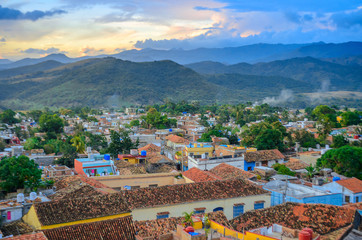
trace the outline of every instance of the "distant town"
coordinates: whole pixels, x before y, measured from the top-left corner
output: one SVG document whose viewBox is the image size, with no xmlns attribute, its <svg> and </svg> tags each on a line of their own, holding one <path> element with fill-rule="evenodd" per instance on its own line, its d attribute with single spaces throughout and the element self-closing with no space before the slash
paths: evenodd
<svg viewBox="0 0 362 240">
<path fill-rule="evenodd" d="M 325 105 L 310 106 L 303 109 L 293 109 L 264 104 L 247 103 L 218 105 L 206 105 L 198 101 L 166 102 L 159 104 L 112 108 L 72 107 L 68 108 L 46 108 L 39 110 L 26 110 L 4 109 L 0 114 L 0 206 L 1 216 L 0 239 L 67 239 L 180 240 L 229 240 L 242 239 L 249 240 L 296 239 L 303 240 L 362 239 L 362 111 L 343 106 Z"/>
</svg>

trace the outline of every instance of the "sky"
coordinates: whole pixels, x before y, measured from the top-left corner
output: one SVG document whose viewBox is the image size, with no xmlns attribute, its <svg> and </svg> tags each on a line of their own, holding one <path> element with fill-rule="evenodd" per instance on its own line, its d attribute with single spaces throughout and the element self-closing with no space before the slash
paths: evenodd
<svg viewBox="0 0 362 240">
<path fill-rule="evenodd" d="M 261 43 L 305 43 L 322 41 L 335 43 L 351 41 L 362 41 L 362 0 L 234 0 L 184 0 L 180 1 L 170 0 L 9 0 L 1 0 L 0 5 L 0 58 L 15 60 L 27 57 L 37 58 L 54 53 L 63 53 L 70 57 L 77 57 L 89 55 L 114 54 L 124 50 L 149 48 L 162 49 L 170 49 L 175 48 L 190 49 L 202 47 L 230 47 Z"/>
</svg>

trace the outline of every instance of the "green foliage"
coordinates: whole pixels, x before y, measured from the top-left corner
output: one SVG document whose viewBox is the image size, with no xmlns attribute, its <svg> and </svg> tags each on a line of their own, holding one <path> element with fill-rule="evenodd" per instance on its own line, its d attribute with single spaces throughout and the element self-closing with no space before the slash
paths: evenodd
<svg viewBox="0 0 362 240">
<path fill-rule="evenodd" d="M 193 226 L 194 223 L 192 217 L 194 213 L 193 211 L 189 213 L 185 212 L 183 212 L 184 218 L 183 222 L 187 224 L 188 225 Z"/>
<path fill-rule="evenodd" d="M 38 149 L 42 148 L 41 139 L 38 137 L 34 137 L 32 138 L 28 138 L 24 144 L 24 148 L 25 150 Z"/>
<path fill-rule="evenodd" d="M 349 144 L 348 140 L 342 135 L 335 135 L 337 136 L 333 136 L 333 143 L 332 147 L 335 148 L 339 148 Z"/>
<path fill-rule="evenodd" d="M 310 181 L 315 174 L 316 172 L 316 170 L 312 165 L 311 163 L 310 166 L 309 166 L 305 168 L 307 171 L 307 175 L 309 179 Z"/>
<path fill-rule="evenodd" d="M 19 119 L 15 118 L 16 113 L 10 109 L 8 109 L 4 111 L 0 114 L 0 122 L 4 123 L 9 124 L 19 123 L 20 121 Z"/>
<path fill-rule="evenodd" d="M 4 190 L 8 192 L 12 192 L 18 190 L 16 189 L 24 188 L 25 184 L 32 189 L 38 186 L 41 178 L 42 170 L 39 169 L 37 164 L 32 160 L 25 156 L 5 158 L 0 161 L 0 187 Z"/>
<path fill-rule="evenodd" d="M 112 130 L 111 133 L 111 142 L 107 150 L 114 158 L 116 158 L 118 154 L 130 153 L 130 149 L 134 149 L 137 148 L 139 144 L 138 141 L 135 143 L 133 143 L 130 137 L 128 132 L 123 130 L 118 133 L 118 132 Z"/>
<path fill-rule="evenodd" d="M 310 148 L 316 147 L 317 142 L 318 143 L 316 139 L 315 139 L 313 134 L 303 129 L 302 130 L 296 131 L 293 132 L 294 136 L 294 140 L 295 142 L 299 142 L 300 146 L 306 148 Z"/>
<path fill-rule="evenodd" d="M 40 110 L 34 110 L 27 112 L 27 114 L 26 115 L 31 118 L 36 122 L 38 122 L 40 118 L 40 116 L 44 113 Z"/>
<path fill-rule="evenodd" d="M 152 129 L 150 128 L 163 129 L 174 127 L 175 127 L 177 123 L 177 120 L 175 119 L 168 119 L 167 115 L 163 115 L 154 108 L 150 108 L 148 111 L 146 116 L 143 116 L 141 117 L 142 121 L 142 125 L 147 128 Z"/>
<path fill-rule="evenodd" d="M 85 132 L 86 140 L 86 145 L 91 148 L 96 150 L 99 151 L 102 149 L 103 149 L 107 148 L 108 144 L 106 139 L 104 135 L 101 135 L 93 134 L 89 132 Z"/>
<path fill-rule="evenodd" d="M 65 165 L 69 167 L 69 168 L 73 168 L 74 166 L 74 159 L 78 158 L 77 157 L 77 151 L 76 147 L 75 147 L 70 144 L 70 140 L 68 138 L 68 141 L 64 142 L 61 144 L 60 145 L 60 152 L 62 153 L 62 157 L 57 160 L 56 163 L 61 165 Z"/>
<path fill-rule="evenodd" d="M 358 125 L 361 121 L 360 117 L 361 113 L 356 112 L 358 111 L 353 112 L 347 111 L 348 112 L 344 112 L 341 114 L 342 120 L 341 122 L 342 126 Z"/>
<path fill-rule="evenodd" d="M 72 146 L 76 148 L 77 153 L 84 153 L 85 149 L 85 144 L 83 140 L 80 136 L 75 136 L 70 140 L 72 144 Z"/>
<path fill-rule="evenodd" d="M 39 124 L 41 128 L 42 131 L 45 132 L 61 133 L 63 130 L 64 124 L 63 119 L 61 119 L 58 115 L 54 114 L 52 115 L 47 113 L 43 113 L 45 114 L 42 114 L 39 120 Z"/>
<path fill-rule="evenodd" d="M 135 126 L 140 126 L 140 124 L 139 120 L 132 120 L 130 123 L 131 128 L 132 127 Z"/>
<path fill-rule="evenodd" d="M 218 137 L 225 137 L 225 129 L 219 124 L 217 124 L 217 125 L 210 128 L 209 128 L 207 132 L 203 133 L 200 139 L 198 139 L 198 142 L 210 142 L 212 141 L 211 137 L 213 136 Z"/>
<path fill-rule="evenodd" d="M 292 171 L 287 167 L 284 165 L 278 163 L 276 164 L 275 164 L 272 166 L 278 173 L 279 174 L 293 176 L 295 176 L 296 173 Z"/>
<path fill-rule="evenodd" d="M 336 149 L 332 149 L 327 151 L 322 157 L 317 160 L 317 167 L 330 168 L 337 173 L 349 177 L 356 177 L 362 180 L 362 147 L 353 147 L 348 145 Z"/>
<path fill-rule="evenodd" d="M 6 146 L 5 142 L 1 139 L 0 140 L 0 151 L 3 151 L 4 150 Z"/>
</svg>

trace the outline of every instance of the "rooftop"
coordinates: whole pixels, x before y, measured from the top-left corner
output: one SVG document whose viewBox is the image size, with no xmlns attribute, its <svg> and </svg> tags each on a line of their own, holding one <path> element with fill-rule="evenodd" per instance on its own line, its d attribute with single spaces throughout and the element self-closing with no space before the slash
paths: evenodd
<svg viewBox="0 0 362 240">
<path fill-rule="evenodd" d="M 43 231 L 47 238 L 53 240 L 64 240 L 69 239 L 76 240 L 93 239 L 112 240 L 116 239 L 129 240 L 134 240 L 136 235 L 134 224 L 131 216 L 122 217 L 110 220 L 106 220 L 97 222 L 81 224 L 68 226 L 46 230 Z"/>
<path fill-rule="evenodd" d="M 151 143 L 152 144 L 149 144 L 143 147 L 139 148 L 138 149 L 139 152 L 143 151 L 147 151 L 147 155 L 148 154 L 152 152 L 159 152 L 161 151 L 161 147 L 160 147 L 156 145 Z"/>
<path fill-rule="evenodd" d="M 195 167 L 192 168 L 182 173 L 185 177 L 195 182 L 203 182 L 210 181 L 221 180 L 222 178 L 210 172 L 201 170 Z"/>
<path fill-rule="evenodd" d="M 42 233 L 44 232 L 39 232 L 37 233 L 31 233 L 23 235 L 20 235 L 12 237 L 6 238 L 8 240 L 48 240 L 48 238 Z"/>
<path fill-rule="evenodd" d="M 297 170 L 304 169 L 309 166 L 308 164 L 304 162 L 299 159 L 293 158 L 289 158 L 291 159 L 287 162 L 282 164 L 284 165 L 290 169 L 293 170 Z"/>
<path fill-rule="evenodd" d="M 331 205 L 321 204 L 301 204 L 288 202 L 287 203 L 264 209 L 248 211 L 240 216 L 235 218 L 230 221 L 231 225 L 238 231 L 242 232 L 244 228 L 246 231 L 266 226 L 271 226 L 275 223 L 290 228 L 300 230 L 304 228 L 310 228 L 319 234 L 324 235 L 332 232 L 349 225 L 353 222 L 355 214 L 355 209 L 350 209 Z"/>
<path fill-rule="evenodd" d="M 248 162 L 265 161 L 281 159 L 284 159 L 285 157 L 279 150 L 275 149 L 271 150 L 263 150 L 252 152 L 246 152 L 245 155 L 245 161 Z"/>
<path fill-rule="evenodd" d="M 220 177 L 225 180 L 228 179 L 235 179 L 239 178 L 248 179 L 255 177 L 256 177 L 256 175 L 250 172 L 246 171 L 225 163 L 222 163 L 217 166 L 211 169 L 210 172 Z"/>
<path fill-rule="evenodd" d="M 129 203 L 132 209 L 152 207 L 177 204 L 189 202 L 208 200 L 231 198 L 248 196 L 252 195 L 267 194 L 268 191 L 259 188 L 241 179 L 237 179 L 235 180 L 214 181 L 163 186 L 152 188 L 143 188 L 131 190 L 124 190 L 122 193 Z"/>
<path fill-rule="evenodd" d="M 354 177 L 353 178 L 342 180 L 337 181 L 338 184 L 346 188 L 354 193 L 358 193 L 362 192 L 362 181 Z"/>
<path fill-rule="evenodd" d="M 173 135 L 173 134 L 168 136 L 167 135 L 166 140 L 170 141 L 174 143 L 184 144 L 188 144 L 190 142 L 184 138 L 180 137 L 181 136 Z"/>
</svg>

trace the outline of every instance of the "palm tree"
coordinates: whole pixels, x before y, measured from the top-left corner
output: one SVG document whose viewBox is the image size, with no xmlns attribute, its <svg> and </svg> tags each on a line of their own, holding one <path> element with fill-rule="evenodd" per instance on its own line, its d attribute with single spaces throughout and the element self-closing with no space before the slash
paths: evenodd
<svg viewBox="0 0 362 240">
<path fill-rule="evenodd" d="M 85 144 L 83 140 L 78 136 L 75 136 L 72 140 L 71 138 L 72 146 L 74 146 L 75 147 L 77 152 L 80 153 L 84 153 L 85 149 Z"/>
<path fill-rule="evenodd" d="M 190 225 L 193 226 L 194 222 L 193 224 L 193 220 L 192 217 L 194 213 L 193 211 L 189 213 L 185 212 L 183 212 L 184 218 L 183 222 L 187 224 L 185 225 Z"/>
<path fill-rule="evenodd" d="M 311 163 L 310 166 L 309 166 L 305 168 L 307 171 L 307 175 L 309 179 L 310 181 L 311 179 L 315 174 L 315 169 L 312 165 Z"/>
</svg>

